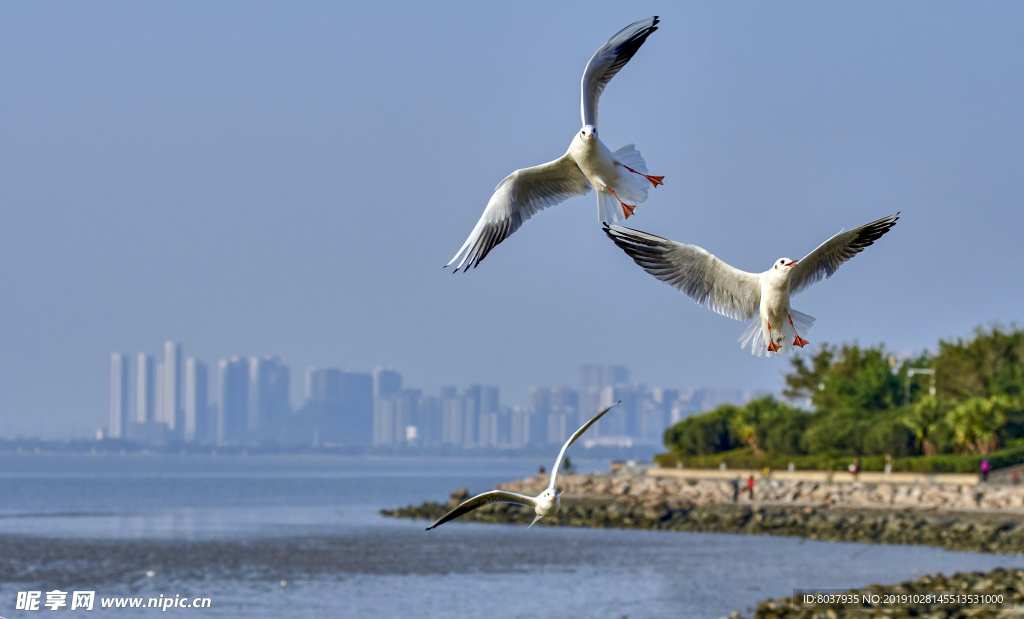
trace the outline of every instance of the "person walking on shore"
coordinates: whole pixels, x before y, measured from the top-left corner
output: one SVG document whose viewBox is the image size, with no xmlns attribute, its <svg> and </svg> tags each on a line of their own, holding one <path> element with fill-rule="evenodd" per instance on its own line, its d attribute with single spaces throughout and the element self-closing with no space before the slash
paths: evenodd
<svg viewBox="0 0 1024 619">
<path fill-rule="evenodd" d="M 738 500 L 740 490 L 740 480 L 737 476 L 732 479 L 733 495 L 733 502 L 737 504 Z"/>
<path fill-rule="evenodd" d="M 754 479 L 752 475 L 750 475 L 747 481 L 747 485 L 749 493 L 749 498 L 752 502 L 754 499 L 754 489 L 755 483 Z"/>
<path fill-rule="evenodd" d="M 981 462 L 981 475 L 983 483 L 987 483 L 990 466 L 987 458 Z"/>
</svg>

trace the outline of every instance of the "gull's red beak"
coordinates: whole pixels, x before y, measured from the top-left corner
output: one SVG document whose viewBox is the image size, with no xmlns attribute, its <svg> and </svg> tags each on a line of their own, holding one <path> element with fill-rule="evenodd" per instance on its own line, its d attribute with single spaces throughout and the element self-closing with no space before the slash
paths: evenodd
<svg viewBox="0 0 1024 619">
<path fill-rule="evenodd" d="M 794 260 L 790 262 L 785 264 L 785 266 L 790 267 L 792 267 L 798 264 L 798 260 Z"/>
</svg>

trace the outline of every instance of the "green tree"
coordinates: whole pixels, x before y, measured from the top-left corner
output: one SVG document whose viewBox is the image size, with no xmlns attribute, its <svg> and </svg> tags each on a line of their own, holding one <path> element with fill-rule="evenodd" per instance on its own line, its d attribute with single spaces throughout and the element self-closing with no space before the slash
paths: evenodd
<svg viewBox="0 0 1024 619">
<path fill-rule="evenodd" d="M 925 455 L 934 455 L 936 451 L 936 435 L 945 425 L 949 411 L 953 408 L 954 404 L 945 399 L 936 397 L 928 397 L 913 404 L 906 408 L 906 413 L 902 418 L 902 423 L 913 432 L 918 446 Z"/>
<path fill-rule="evenodd" d="M 739 408 L 732 405 L 723 405 L 707 413 L 689 417 L 665 430 L 664 437 L 665 446 L 682 455 L 706 455 L 734 449 L 740 445 L 740 441 L 730 432 L 730 421 Z"/>
<path fill-rule="evenodd" d="M 1002 395 L 1013 397 L 1024 395 L 1024 332 L 1012 325 L 1009 329 L 996 325 L 987 331 L 980 327 L 975 329 L 975 337 L 967 342 L 960 338 L 953 342 L 939 341 L 939 351 L 933 359 L 937 392 L 941 395 L 957 402 L 977 397 L 986 397 Z"/>
<path fill-rule="evenodd" d="M 808 361 L 801 355 L 795 355 L 791 361 L 792 371 L 785 378 L 787 386 L 783 393 L 787 398 L 807 398 L 817 411 L 875 411 L 897 406 L 902 402 L 902 382 L 899 375 L 893 375 L 890 356 L 881 345 L 871 348 L 862 348 L 856 344 L 836 348 L 825 345 Z"/>
<path fill-rule="evenodd" d="M 948 412 L 947 421 L 957 445 L 969 453 L 986 454 L 996 450 L 999 445 L 999 431 L 1006 421 L 1006 413 L 1009 408 L 1009 400 L 1002 395 L 986 398 L 972 398 L 957 405 Z"/>
<path fill-rule="evenodd" d="M 802 437 L 812 418 L 811 414 L 776 400 L 773 396 L 769 395 L 751 401 L 736 411 L 730 422 L 730 432 L 742 442 L 750 446 L 754 455 L 761 455 L 767 451 L 779 453 L 801 453 Z"/>
</svg>

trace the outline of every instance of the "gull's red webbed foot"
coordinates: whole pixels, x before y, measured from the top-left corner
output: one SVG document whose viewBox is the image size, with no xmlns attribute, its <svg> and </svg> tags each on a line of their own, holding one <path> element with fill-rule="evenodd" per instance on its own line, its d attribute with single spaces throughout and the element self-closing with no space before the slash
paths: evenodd
<svg viewBox="0 0 1024 619">
<path fill-rule="evenodd" d="M 624 168 L 633 173 L 638 174 L 647 178 L 649 182 L 651 182 L 654 187 L 665 184 L 663 182 L 664 176 L 657 176 L 649 175 L 642 173 L 638 172 L 627 166 L 623 165 Z"/>
<path fill-rule="evenodd" d="M 791 316 L 788 316 L 788 319 L 794 331 L 795 336 L 794 345 L 802 348 L 810 342 L 800 337 L 796 332 Z"/>
<path fill-rule="evenodd" d="M 768 351 L 772 352 L 776 352 L 780 350 L 780 346 L 774 342 L 769 342 L 768 347 Z"/>
<path fill-rule="evenodd" d="M 606 187 L 611 194 L 617 199 L 621 206 L 625 217 L 627 219 L 633 214 L 636 207 L 635 205 L 629 205 L 621 201 L 615 192 L 612 188 L 606 185 Z"/>
</svg>

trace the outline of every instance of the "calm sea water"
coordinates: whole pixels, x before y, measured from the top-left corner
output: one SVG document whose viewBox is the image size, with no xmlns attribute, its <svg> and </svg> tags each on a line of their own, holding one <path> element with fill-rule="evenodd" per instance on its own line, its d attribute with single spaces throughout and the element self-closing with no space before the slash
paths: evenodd
<svg viewBox="0 0 1024 619">
<path fill-rule="evenodd" d="M 1024 557 L 951 552 L 930 548 L 815 542 L 779 537 L 490 525 L 455 522 L 425 533 L 426 522 L 384 518 L 376 510 L 445 498 L 451 490 L 467 486 L 474 493 L 537 472 L 536 460 L 313 458 L 293 457 L 55 456 L 0 456 L 0 558 L 20 540 L 29 539 L 28 571 L 39 569 L 44 579 L 36 584 L 0 582 L 0 617 L 68 616 L 335 617 L 720 617 L 736 610 L 747 612 L 761 600 L 792 594 L 794 588 L 840 589 L 906 580 L 928 573 L 1024 567 Z M 213 599 L 210 609 L 54 611 L 15 611 L 17 590 L 95 590 L 98 596 L 199 596 Z M 581 470 L 607 470 L 607 462 L 580 462 Z M 112 565 L 128 566 L 116 578 L 100 576 Z M 65 548 L 76 549 L 69 559 L 44 559 Z"/>
</svg>

